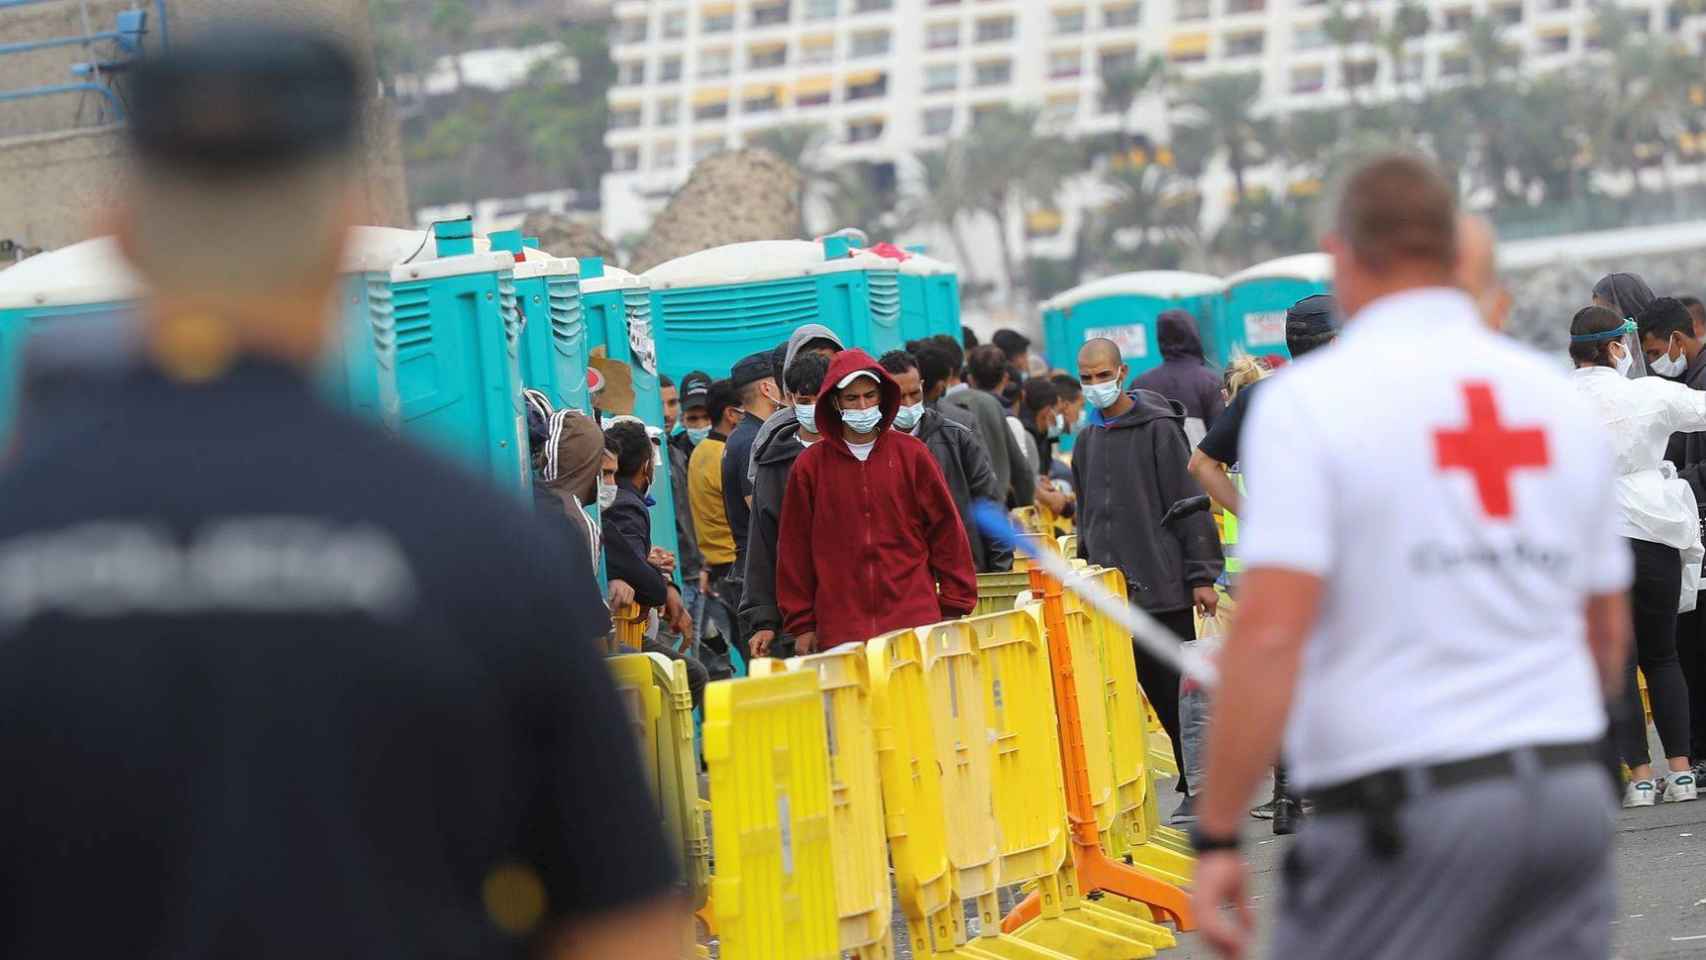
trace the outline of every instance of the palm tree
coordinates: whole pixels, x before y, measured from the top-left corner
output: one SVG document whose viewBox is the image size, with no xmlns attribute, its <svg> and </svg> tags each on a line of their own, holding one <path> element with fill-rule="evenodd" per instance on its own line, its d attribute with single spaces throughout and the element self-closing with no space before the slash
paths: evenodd
<svg viewBox="0 0 1706 960">
<path fill-rule="evenodd" d="M 1416 123 L 1414 112 L 1408 108 L 1401 81 L 1408 48 L 1411 42 L 1426 35 L 1430 28 L 1430 17 L 1427 9 L 1415 0 L 1400 0 L 1387 25 L 1377 38 L 1378 44 L 1387 57 L 1393 90 L 1393 101 L 1402 108 L 1396 112 L 1400 134 L 1413 133 Z"/>
<path fill-rule="evenodd" d="M 1119 268 L 1143 265 L 1151 260 L 1152 252 L 1162 244 L 1187 245 L 1196 241 L 1200 203 L 1195 201 L 1190 182 L 1172 169 L 1156 162 L 1139 166 L 1125 166 L 1107 170 L 1102 181 L 1113 193 L 1113 198 L 1094 214 L 1092 226 L 1080 239 L 1092 248 L 1080 255 L 1084 263 Z"/>
<path fill-rule="evenodd" d="M 1262 80 L 1258 72 L 1206 76 L 1189 85 L 1180 106 L 1185 118 L 1181 125 L 1206 131 L 1224 154 L 1233 177 L 1237 198 L 1247 197 L 1247 170 L 1260 158 L 1263 144 L 1269 140 L 1270 123 L 1253 115 L 1252 108 L 1260 93 Z"/>
<path fill-rule="evenodd" d="M 1166 62 L 1160 55 L 1151 55 L 1132 67 L 1101 74 L 1100 78 L 1102 104 L 1118 115 L 1122 152 L 1131 148 L 1129 125 L 1131 109 L 1143 95 L 1161 86 L 1166 78 Z"/>
<path fill-rule="evenodd" d="M 919 192 L 909 200 L 902 218 L 916 224 L 938 227 L 946 233 L 958 259 L 958 267 L 967 287 L 974 285 L 973 262 L 963 232 L 964 219 L 973 211 L 966 183 L 957 173 L 955 161 L 957 150 L 937 149 L 914 154 L 920 173 Z"/>
<path fill-rule="evenodd" d="M 462 61 L 462 56 L 472 36 L 474 24 L 474 14 L 468 0 L 436 0 L 430 18 L 433 31 L 443 40 L 449 52 L 457 90 L 460 94 L 465 85 Z"/>
<path fill-rule="evenodd" d="M 806 221 L 808 207 L 813 199 L 829 188 L 828 170 L 821 162 L 822 149 L 830 142 L 830 133 L 824 125 L 815 123 L 796 123 L 772 127 L 752 133 L 747 138 L 747 146 L 765 149 L 777 154 L 799 173 L 799 191 L 795 202 L 800 215 L 796 233 L 803 235 L 808 233 Z"/>
<path fill-rule="evenodd" d="M 1024 299 L 1026 274 L 1012 247 L 1014 218 L 1026 209 L 1051 206 L 1069 172 L 1080 163 L 1080 154 L 1066 139 L 1040 127 L 1041 110 L 1000 105 L 982 113 L 967 136 L 950 148 L 951 167 L 969 188 L 969 205 L 990 217 L 995 226 L 1010 296 L 1016 304 Z"/>
<path fill-rule="evenodd" d="M 1345 112 L 1344 119 L 1347 124 L 1354 123 L 1354 115 L 1359 104 L 1358 89 L 1369 81 L 1352 73 L 1351 66 L 1350 49 L 1368 38 L 1371 27 L 1371 20 L 1367 14 L 1348 14 L 1341 0 L 1335 0 L 1329 14 L 1323 22 L 1323 28 L 1328 38 L 1338 50 L 1341 79 L 1352 110 Z"/>
</svg>

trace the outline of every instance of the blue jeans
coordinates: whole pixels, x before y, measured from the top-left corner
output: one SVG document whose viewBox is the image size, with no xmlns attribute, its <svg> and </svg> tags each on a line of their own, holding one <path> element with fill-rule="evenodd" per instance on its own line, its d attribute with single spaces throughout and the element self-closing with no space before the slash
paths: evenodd
<svg viewBox="0 0 1706 960">
<path fill-rule="evenodd" d="M 703 625 L 703 633 L 709 633 L 713 630 L 728 643 L 734 643 L 734 633 L 730 615 L 725 604 L 700 592 L 695 581 L 685 585 L 683 589 L 683 602 L 694 622 L 696 630 Z M 696 645 L 702 645 L 705 637 L 700 635 L 696 637 Z"/>
</svg>

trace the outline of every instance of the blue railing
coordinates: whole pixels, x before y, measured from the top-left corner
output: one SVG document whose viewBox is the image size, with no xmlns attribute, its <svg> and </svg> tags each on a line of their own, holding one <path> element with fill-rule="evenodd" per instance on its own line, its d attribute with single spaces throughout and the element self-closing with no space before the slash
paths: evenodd
<svg viewBox="0 0 1706 960">
<path fill-rule="evenodd" d="M 73 93 L 100 96 L 112 111 L 113 120 L 124 121 L 124 104 L 104 78 L 126 69 L 142 51 L 143 41 L 148 31 L 148 13 L 142 9 L 118 12 L 114 29 L 27 41 L 0 44 L 0 56 L 64 47 L 81 46 L 93 52 L 98 44 L 108 45 L 109 59 L 70 64 L 69 71 L 72 76 L 85 79 L 70 83 L 53 83 L 11 90 L 0 90 L 0 103 Z M 153 0 L 156 32 L 162 49 L 167 45 L 167 22 L 165 0 Z M 0 10 L 44 3 L 53 0 L 0 0 Z"/>
</svg>

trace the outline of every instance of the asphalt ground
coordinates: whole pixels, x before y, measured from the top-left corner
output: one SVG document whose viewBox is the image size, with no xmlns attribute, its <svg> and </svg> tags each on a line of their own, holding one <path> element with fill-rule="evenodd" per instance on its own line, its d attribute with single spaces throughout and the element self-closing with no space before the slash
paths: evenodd
<svg viewBox="0 0 1706 960">
<path fill-rule="evenodd" d="M 1618 906 L 1613 923 L 1614 960 L 1699 960 L 1706 957 L 1706 804 L 1705 800 L 1618 811 L 1614 853 L 1618 882 Z M 1280 882 L 1279 865 L 1291 839 L 1272 837 L 1266 824 L 1251 821 L 1249 857 L 1252 870 L 1252 897 L 1262 947 L 1252 954 L 1258 958 L 1269 958 L 1266 947 Z M 1160 954 L 1170 960 L 1211 960 L 1217 955 L 1193 933 L 1180 936 L 1178 948 Z"/>
<path fill-rule="evenodd" d="M 1614 854 L 1618 880 L 1618 909 L 1613 916 L 1613 960 L 1701 960 L 1706 957 L 1706 799 L 1618 812 Z M 1258 947 L 1250 956 L 1268 959 L 1267 947 L 1280 881 L 1279 866 L 1291 839 L 1272 837 L 1268 822 L 1251 819 L 1248 828 L 1248 853 L 1252 870 L 1252 904 L 1258 919 Z M 1162 960 L 1214 960 L 1215 954 L 1196 934 L 1183 934 L 1176 948 L 1160 952 Z M 893 933 L 897 960 L 914 958 L 898 903 L 894 907 Z M 1170 780 L 1157 782 L 1164 809 L 1170 810 L 1177 797 Z M 1002 891 L 1001 906 L 1009 908 L 1017 891 Z M 1661 756 L 1655 741 L 1654 756 Z"/>
</svg>

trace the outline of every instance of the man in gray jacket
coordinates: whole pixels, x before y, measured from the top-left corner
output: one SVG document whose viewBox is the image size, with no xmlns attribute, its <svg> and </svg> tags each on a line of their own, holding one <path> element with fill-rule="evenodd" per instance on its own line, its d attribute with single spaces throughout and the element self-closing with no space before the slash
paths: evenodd
<svg viewBox="0 0 1706 960">
<path fill-rule="evenodd" d="M 786 373 L 800 355 L 811 351 L 829 359 L 844 348 L 844 344 L 833 330 L 821 324 L 804 324 L 797 328 L 787 342 L 781 367 L 776 373 L 777 382 L 785 384 Z M 814 406 L 816 395 L 809 397 L 792 397 L 765 421 L 754 441 L 748 460 L 747 471 L 748 481 L 755 483 L 758 470 L 758 451 L 768 443 L 772 435 L 785 426 L 798 423 L 798 408 Z"/>
<path fill-rule="evenodd" d="M 757 469 L 747 541 L 746 585 L 739 612 L 743 632 L 750 637 L 750 648 L 754 656 L 788 657 L 794 655 L 794 639 L 782 633 L 782 616 L 776 600 L 777 548 L 784 495 L 793 463 L 806 448 L 819 440 L 815 420 L 815 406 L 804 406 L 804 419 L 797 415 L 761 435 L 754 445 L 754 458 Z M 820 352 L 801 350 L 787 369 L 783 388 L 794 397 L 813 397 L 819 392 L 831 361 Z M 765 424 L 768 429 L 780 419 L 775 416 Z"/>
<path fill-rule="evenodd" d="M 1035 476 L 1024 450 L 1006 423 L 1007 412 L 994 392 L 1001 388 L 1006 376 L 1006 357 L 999 347 L 984 345 L 974 349 L 967 363 L 974 388 L 947 394 L 943 402 L 967 409 L 976 419 L 979 434 L 989 452 L 998 490 L 1002 491 L 997 500 L 1009 500 L 1011 506 L 1029 506 L 1034 500 Z"/>
<path fill-rule="evenodd" d="M 999 493 L 989 459 L 974 431 L 945 417 L 925 402 L 926 395 L 918 359 L 904 351 L 889 351 L 878 362 L 895 380 L 901 391 L 901 405 L 892 428 L 908 432 L 924 442 L 941 469 L 960 514 L 977 570 L 987 572 L 1011 569 L 1012 549 L 987 541 L 971 514 L 971 504 L 978 500 L 998 500 Z"/>
<path fill-rule="evenodd" d="M 1077 357 L 1085 396 L 1100 411 L 1101 421 L 1080 434 L 1073 450 L 1073 481 L 1077 496 L 1078 555 L 1094 564 L 1120 569 L 1126 578 L 1129 599 L 1185 641 L 1196 639 L 1193 607 L 1211 616 L 1218 606 L 1214 585 L 1223 570 L 1223 557 L 1211 516 L 1202 511 L 1164 528 L 1161 520 L 1174 503 L 1203 494 L 1187 468 L 1190 456 L 1183 425 L 1184 407 L 1146 390 L 1121 391 L 1128 373 L 1116 343 L 1099 337 L 1084 344 Z M 1171 739 L 1176 760 L 1183 771 L 1178 704 L 1180 677 L 1176 670 L 1135 646 L 1139 679 Z M 1179 789 L 1188 794 L 1188 784 L 1182 774 Z"/>
</svg>

